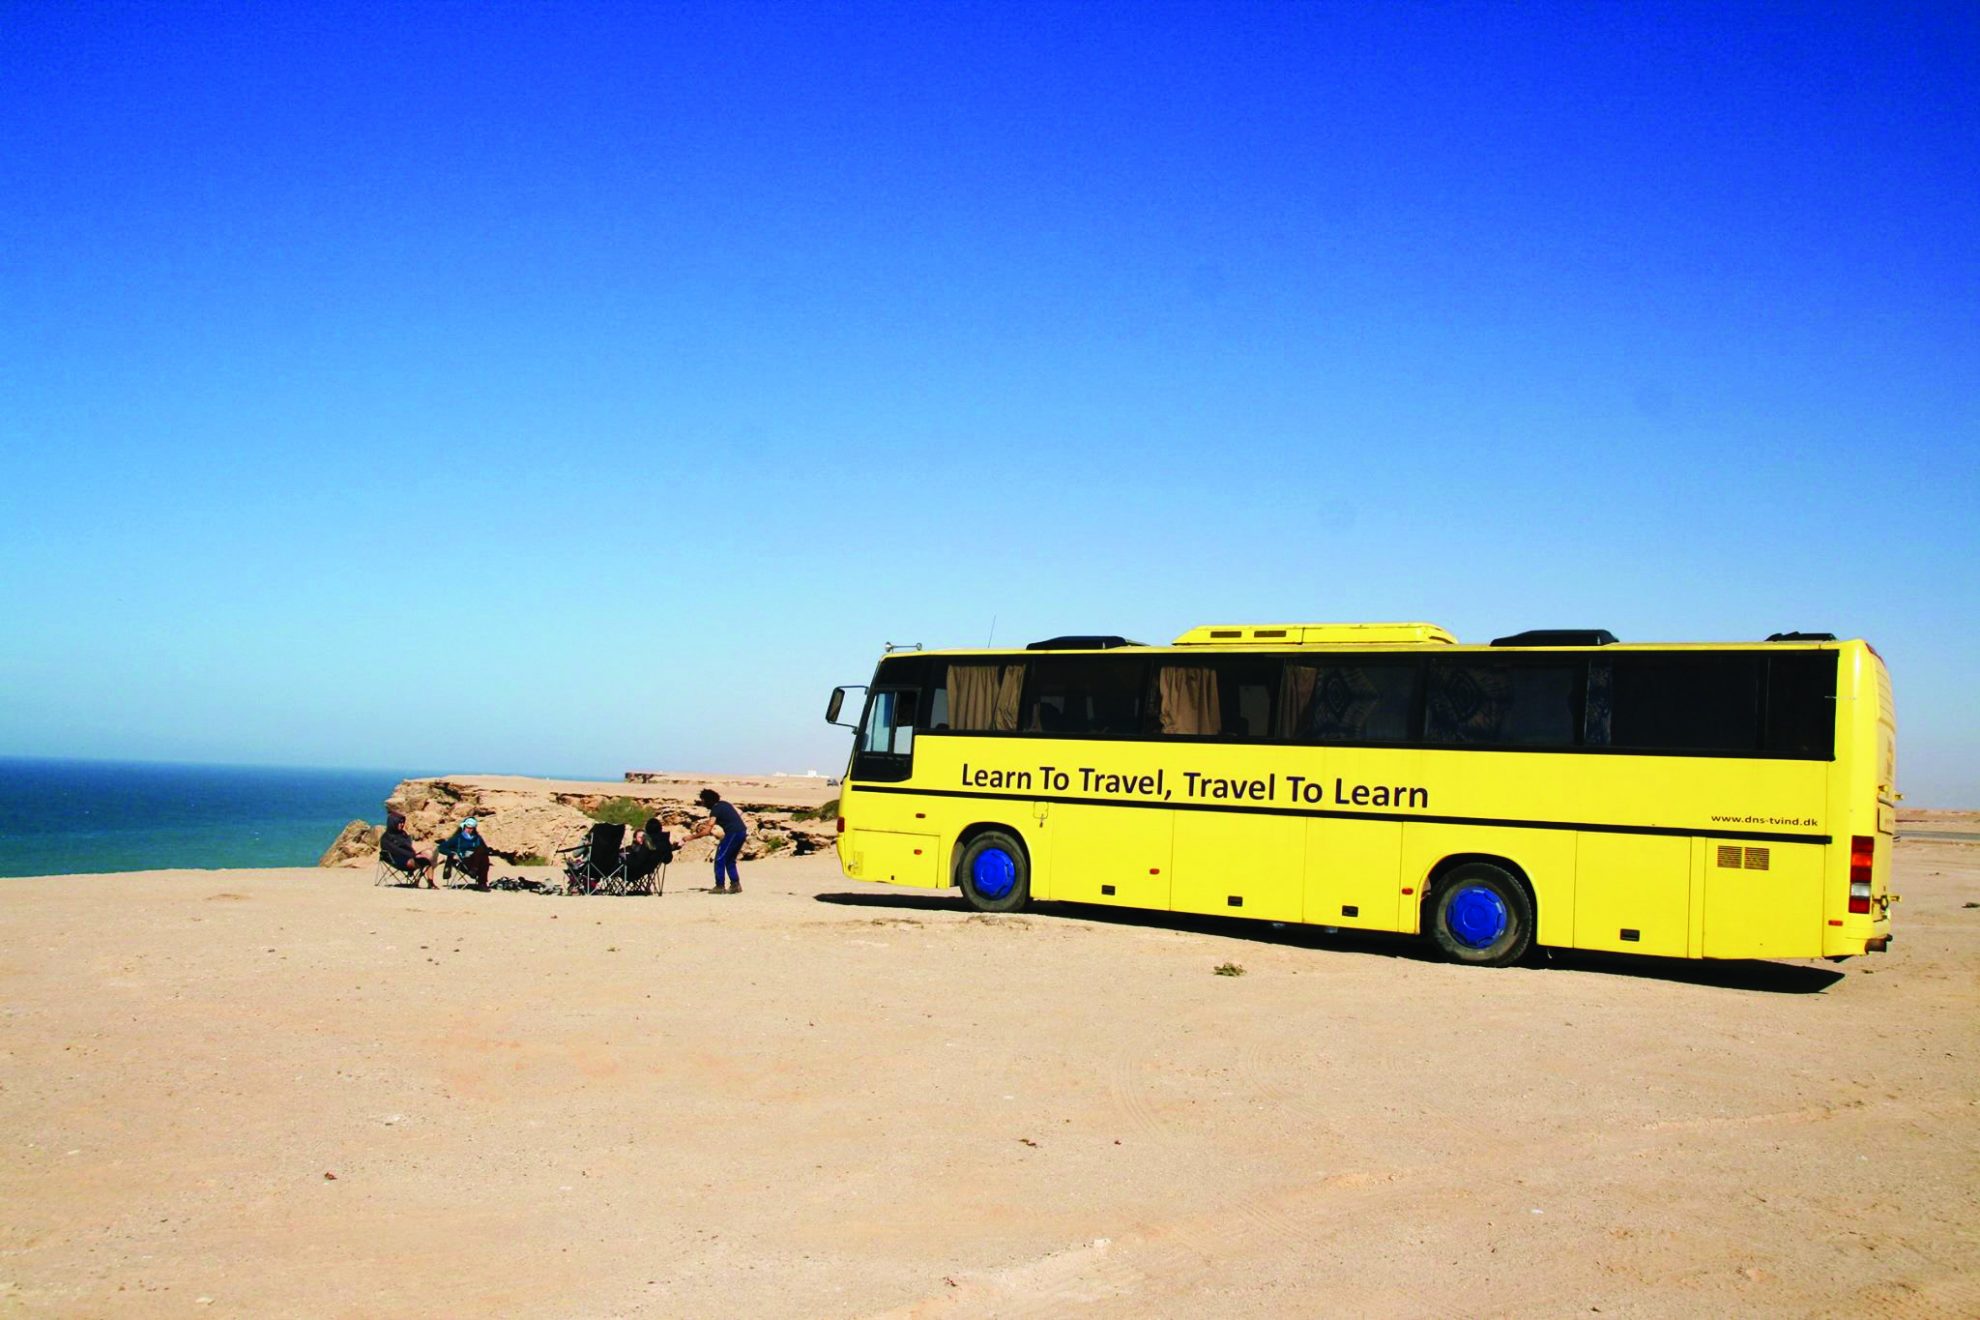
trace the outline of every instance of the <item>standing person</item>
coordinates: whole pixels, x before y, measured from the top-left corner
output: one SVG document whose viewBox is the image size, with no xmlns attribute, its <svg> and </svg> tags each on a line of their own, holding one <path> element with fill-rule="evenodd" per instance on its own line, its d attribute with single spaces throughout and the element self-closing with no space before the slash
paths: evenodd
<svg viewBox="0 0 1980 1320">
<path fill-rule="evenodd" d="M 740 882 L 737 859 L 746 837 L 746 827 L 738 811 L 711 788 L 704 788 L 699 795 L 699 802 L 710 812 L 710 816 L 695 827 L 690 837 L 705 837 L 719 826 L 723 835 L 714 857 L 715 893 L 740 893 Z M 725 875 L 728 882 L 726 892 L 724 888 Z"/>
</svg>

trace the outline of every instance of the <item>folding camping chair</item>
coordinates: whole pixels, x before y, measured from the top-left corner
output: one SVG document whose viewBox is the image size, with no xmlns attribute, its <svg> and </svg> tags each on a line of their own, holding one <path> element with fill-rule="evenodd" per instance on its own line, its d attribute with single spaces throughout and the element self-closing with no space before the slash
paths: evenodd
<svg viewBox="0 0 1980 1320">
<path fill-rule="evenodd" d="M 413 871 L 395 864 L 385 856 L 381 848 L 374 874 L 374 886 L 390 885 L 418 886 L 419 878 Z"/>
<path fill-rule="evenodd" d="M 656 841 L 650 830 L 644 846 L 636 845 L 622 853 L 617 871 L 606 879 L 606 892 L 623 895 L 639 894 L 646 895 L 664 894 L 665 871 L 673 856 L 673 845 L 662 829 Z"/>
<path fill-rule="evenodd" d="M 467 867 L 468 858 L 447 855 L 442 860 L 442 885 L 447 888 L 481 888 L 482 884 Z M 492 874 L 492 859 L 489 864 Z M 492 850 L 487 854 L 492 858 Z"/>
<path fill-rule="evenodd" d="M 583 841 L 569 848 L 559 850 L 559 856 L 565 858 L 566 892 L 572 894 L 592 894 L 600 892 L 617 892 L 610 887 L 616 881 L 623 884 L 624 866 L 619 852 L 626 828 L 618 824 L 600 823 L 590 827 Z"/>
</svg>

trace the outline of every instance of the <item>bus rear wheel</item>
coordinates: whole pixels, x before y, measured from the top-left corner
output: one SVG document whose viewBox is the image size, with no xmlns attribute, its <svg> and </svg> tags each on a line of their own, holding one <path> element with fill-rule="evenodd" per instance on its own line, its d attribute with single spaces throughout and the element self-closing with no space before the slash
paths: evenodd
<svg viewBox="0 0 1980 1320">
<path fill-rule="evenodd" d="M 1019 841 L 1003 831 L 991 830 L 975 836 L 963 850 L 956 864 L 955 880 L 972 906 L 980 911 L 999 913 L 1016 911 L 1024 906 L 1029 896 L 1028 856 Z"/>
<path fill-rule="evenodd" d="M 1438 881 L 1431 904 L 1430 929 L 1437 946 L 1453 961 L 1482 966 L 1504 966 L 1519 962 L 1533 947 L 1534 919 L 1532 905 L 1523 887 L 1508 871 L 1492 864 L 1475 862 L 1459 866 Z"/>
</svg>

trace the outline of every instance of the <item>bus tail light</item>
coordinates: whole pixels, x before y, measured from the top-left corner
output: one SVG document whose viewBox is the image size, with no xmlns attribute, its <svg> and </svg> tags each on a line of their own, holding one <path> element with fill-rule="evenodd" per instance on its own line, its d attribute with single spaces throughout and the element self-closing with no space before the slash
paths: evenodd
<svg viewBox="0 0 1980 1320">
<path fill-rule="evenodd" d="M 1849 912 L 1853 914 L 1869 914 L 1871 910 L 1872 871 L 1874 859 L 1874 836 L 1852 836 L 1850 865 Z"/>
<path fill-rule="evenodd" d="M 845 817 L 842 815 L 836 817 L 836 832 L 842 835 L 845 831 L 846 825 Z"/>
</svg>

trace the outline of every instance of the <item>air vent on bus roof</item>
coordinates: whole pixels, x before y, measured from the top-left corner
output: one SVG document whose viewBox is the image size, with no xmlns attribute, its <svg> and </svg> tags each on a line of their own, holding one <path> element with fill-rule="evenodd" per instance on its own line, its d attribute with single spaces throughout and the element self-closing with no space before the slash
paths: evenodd
<svg viewBox="0 0 1980 1320">
<path fill-rule="evenodd" d="M 1617 645 L 1618 639 L 1606 629 L 1588 629 L 1584 630 L 1529 630 L 1510 636 L 1492 639 L 1490 645 L 1494 647 L 1566 647 Z"/>
<path fill-rule="evenodd" d="M 1423 623 L 1370 623 L 1366 624 L 1279 624 L 1236 626 L 1221 625 L 1196 627 L 1176 638 L 1173 645 L 1230 647 L 1255 646 L 1278 648 L 1305 646 L 1454 644 L 1455 638 L 1443 628 Z"/>
<path fill-rule="evenodd" d="M 1136 646 L 1141 644 L 1117 635 L 1065 635 L 1030 643 L 1026 650 L 1102 650 L 1128 646 Z"/>
<path fill-rule="evenodd" d="M 1835 634 L 1828 632 L 1812 632 L 1790 631 L 1771 634 L 1765 639 L 1770 642 L 1832 642 L 1838 639 Z"/>
</svg>

